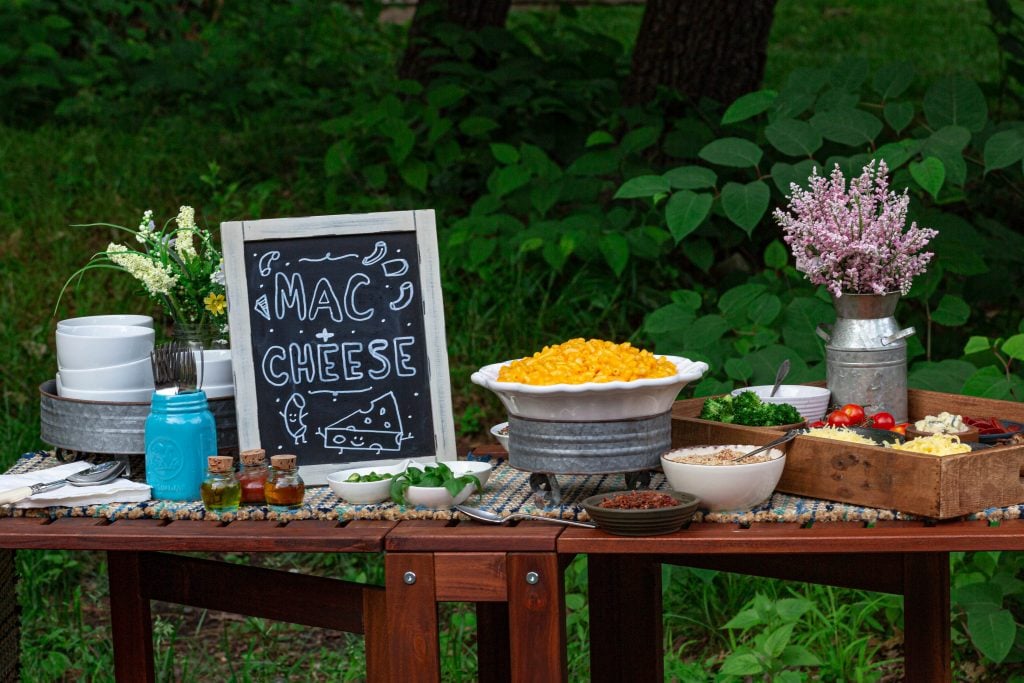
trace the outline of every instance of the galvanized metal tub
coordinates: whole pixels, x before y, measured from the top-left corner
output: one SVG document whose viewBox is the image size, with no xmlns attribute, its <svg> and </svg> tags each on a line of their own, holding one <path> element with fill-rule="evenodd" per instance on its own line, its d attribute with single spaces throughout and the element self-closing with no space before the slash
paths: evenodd
<svg viewBox="0 0 1024 683">
<path fill-rule="evenodd" d="M 57 448 L 84 454 L 141 455 L 145 453 L 145 421 L 150 411 L 150 403 L 109 403 L 78 400 L 57 396 L 55 380 L 49 380 L 40 385 L 40 435 L 43 441 Z M 234 397 L 207 399 L 216 422 L 218 451 L 222 454 L 237 454 L 238 440 Z"/>
<path fill-rule="evenodd" d="M 671 445 L 671 412 L 666 412 L 653 416 L 626 420 L 582 422 L 562 422 L 538 420 L 509 416 L 509 464 L 518 469 L 531 472 L 558 474 L 604 474 L 636 472 L 658 468 L 661 454 L 669 450 Z"/>
</svg>

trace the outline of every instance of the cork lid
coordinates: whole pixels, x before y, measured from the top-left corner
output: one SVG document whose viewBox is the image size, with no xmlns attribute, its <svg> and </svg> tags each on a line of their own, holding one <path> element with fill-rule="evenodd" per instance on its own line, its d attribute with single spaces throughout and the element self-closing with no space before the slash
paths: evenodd
<svg viewBox="0 0 1024 683">
<path fill-rule="evenodd" d="M 252 449 L 243 451 L 240 454 L 240 462 L 244 465 L 250 466 L 253 465 L 259 465 L 265 462 L 265 449 Z"/>
<path fill-rule="evenodd" d="M 208 467 L 210 472 L 221 473 L 227 473 L 233 471 L 233 458 L 229 456 L 208 456 Z"/>
<path fill-rule="evenodd" d="M 297 456 L 290 454 L 271 455 L 271 466 L 280 470 L 291 470 L 296 468 L 296 464 Z"/>
</svg>

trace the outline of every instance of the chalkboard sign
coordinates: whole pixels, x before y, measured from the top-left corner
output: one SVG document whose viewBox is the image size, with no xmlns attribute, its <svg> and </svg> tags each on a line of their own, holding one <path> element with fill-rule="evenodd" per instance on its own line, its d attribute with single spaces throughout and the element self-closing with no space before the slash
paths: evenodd
<svg viewBox="0 0 1024 683">
<path fill-rule="evenodd" d="M 302 474 L 309 483 L 323 483 L 323 476 L 346 466 L 385 463 L 410 458 L 423 462 L 456 458 L 434 215 L 433 210 L 228 222 L 221 226 L 223 244 L 240 449 L 265 448 L 268 454 L 297 453 Z"/>
</svg>

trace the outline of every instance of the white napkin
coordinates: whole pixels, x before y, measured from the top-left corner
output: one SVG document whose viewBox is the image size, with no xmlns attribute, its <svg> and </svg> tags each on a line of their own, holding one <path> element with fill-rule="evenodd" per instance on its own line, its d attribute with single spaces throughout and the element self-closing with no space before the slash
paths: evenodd
<svg viewBox="0 0 1024 683">
<path fill-rule="evenodd" d="M 13 504 L 16 508 L 35 508 L 55 506 L 75 506 L 98 505 L 112 503 L 132 503 L 146 501 L 151 497 L 151 489 L 149 485 L 130 481 L 124 478 L 120 478 L 103 485 L 80 487 L 68 485 L 49 491 L 34 495 Z M 89 468 L 93 465 L 83 460 L 50 468 L 19 474 L 0 475 L 0 492 L 34 484 L 55 481 Z"/>
</svg>

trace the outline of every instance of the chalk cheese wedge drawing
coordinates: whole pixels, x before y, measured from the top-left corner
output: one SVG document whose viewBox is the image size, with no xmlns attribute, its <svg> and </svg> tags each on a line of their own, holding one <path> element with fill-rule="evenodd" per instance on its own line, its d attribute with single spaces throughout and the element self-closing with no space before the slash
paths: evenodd
<svg viewBox="0 0 1024 683">
<path fill-rule="evenodd" d="M 399 451 L 403 441 L 412 435 L 405 435 L 396 399 L 394 393 L 389 391 L 373 400 L 367 408 L 354 411 L 318 432 L 324 439 L 324 448 L 335 450 L 340 454 L 346 451 L 371 451 L 378 454 L 384 451 Z"/>
</svg>

